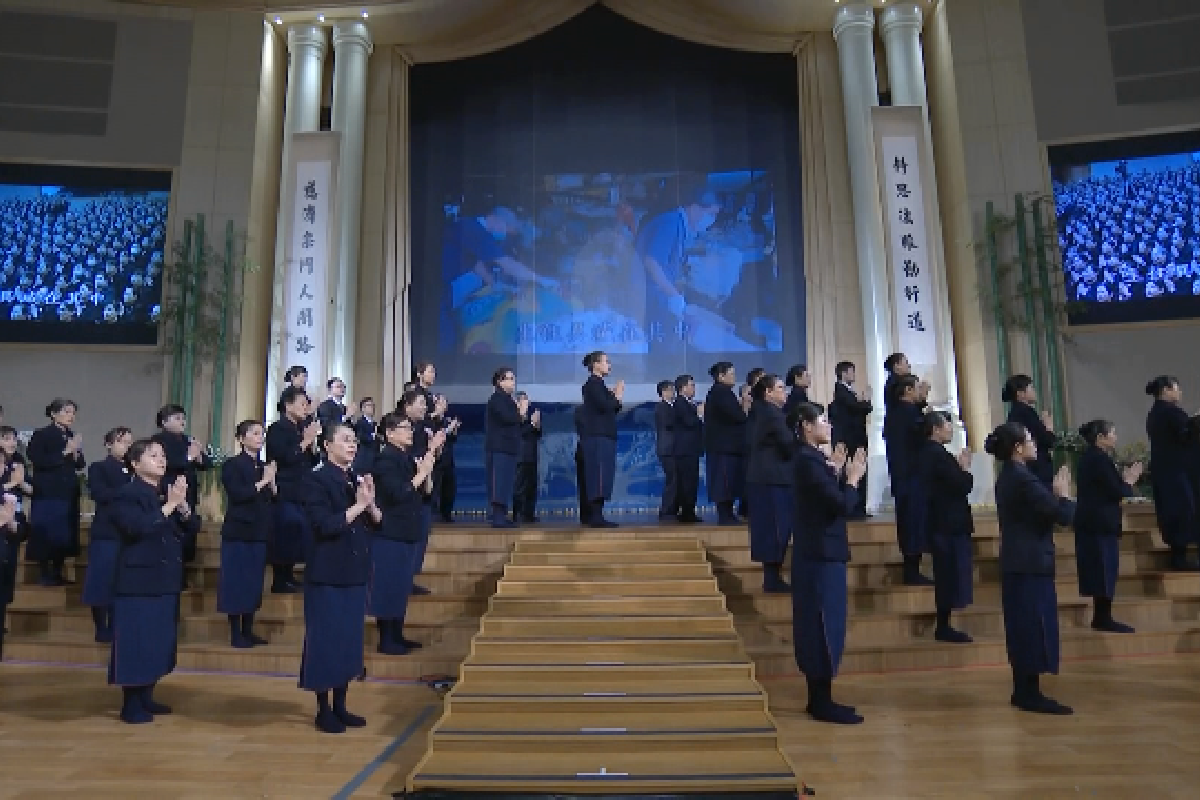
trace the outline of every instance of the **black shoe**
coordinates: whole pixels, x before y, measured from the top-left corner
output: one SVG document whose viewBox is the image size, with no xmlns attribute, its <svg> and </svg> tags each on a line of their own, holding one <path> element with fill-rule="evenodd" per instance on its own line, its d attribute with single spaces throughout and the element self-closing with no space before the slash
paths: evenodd
<svg viewBox="0 0 1200 800">
<path fill-rule="evenodd" d="M 454 524 L 455 521 L 453 517 L 449 515 L 442 515 L 439 520 L 444 524 Z"/>
<path fill-rule="evenodd" d="M 964 632 L 958 630 L 948 626 L 947 627 L 935 629 L 934 636 L 935 640 L 948 643 L 962 644 L 974 642 L 972 637 Z"/>
<path fill-rule="evenodd" d="M 598 520 L 594 520 L 589 523 L 591 528 L 615 528 L 620 527 L 618 523 L 603 518 Z"/>
<path fill-rule="evenodd" d="M 861 724 L 865 719 L 851 707 L 829 701 L 818 704 L 811 705 L 806 709 L 814 720 L 835 724 L 848 725 Z"/>
<path fill-rule="evenodd" d="M 238 649 L 251 649 L 254 645 L 250 639 L 239 634 L 237 637 L 231 637 L 231 647 Z"/>
<path fill-rule="evenodd" d="M 660 522 L 677 520 L 683 522 L 682 518 L 674 514 L 668 513 L 658 513 L 658 519 Z"/>
<path fill-rule="evenodd" d="M 302 590 L 295 584 L 287 582 L 279 582 L 273 584 L 271 588 L 271 593 L 276 594 L 293 594 L 298 593 Z"/>
<path fill-rule="evenodd" d="M 683 514 L 676 518 L 680 523 L 687 524 L 695 524 L 702 523 L 703 519 L 692 512 L 691 514 Z"/>
<path fill-rule="evenodd" d="M 432 594 L 431 590 L 426 587 L 420 585 L 414 584 L 411 591 L 411 595 L 419 596 L 423 596 Z"/>
<path fill-rule="evenodd" d="M 151 697 L 143 697 L 143 706 L 147 712 L 156 716 L 173 714 L 173 709 L 168 705 L 156 702 Z"/>
<path fill-rule="evenodd" d="M 365 718 L 354 714 L 343 708 L 335 708 L 334 713 L 343 724 L 348 728 L 359 728 L 364 727 L 367 725 Z"/>
<path fill-rule="evenodd" d="M 536 524 L 540 522 L 540 517 L 534 516 L 522 516 L 520 521 L 524 524 Z"/>
<path fill-rule="evenodd" d="M 763 592 L 770 594 L 782 594 L 791 593 L 792 586 L 781 577 L 777 575 L 769 577 L 764 577 Z"/>
<path fill-rule="evenodd" d="M 98 643 L 111 643 L 113 640 L 113 633 L 111 629 L 100 629 L 95 632 L 94 641 Z"/>
<path fill-rule="evenodd" d="M 494 519 L 491 524 L 491 527 L 495 529 L 508 529 L 515 528 L 517 524 L 506 518 Z"/>
<path fill-rule="evenodd" d="M 249 634 L 246 638 L 252 646 L 263 646 L 268 644 L 270 642 L 264 638 L 254 634 Z"/>
<path fill-rule="evenodd" d="M 1107 620 L 1094 621 L 1091 625 L 1092 629 L 1097 631 L 1121 634 L 1134 633 L 1135 629 L 1128 625 L 1116 621 L 1111 618 Z"/>
<path fill-rule="evenodd" d="M 416 650 L 422 648 L 423 644 L 417 641 L 401 637 L 400 642 L 403 646 L 409 650 Z"/>
<path fill-rule="evenodd" d="M 389 642 L 385 643 L 381 642 L 377 648 L 377 652 L 384 655 L 403 656 L 409 654 L 409 649 L 404 643 Z"/>
<path fill-rule="evenodd" d="M 1011 704 L 1018 709 L 1032 713 L 1063 716 L 1073 714 L 1073 709 L 1041 694 L 1033 696 L 1019 697 L 1015 695 L 1010 699 Z"/>
<path fill-rule="evenodd" d="M 345 733 L 346 725 L 331 709 L 321 711 L 316 715 L 315 724 L 318 729 L 324 733 L 335 734 Z"/>
</svg>

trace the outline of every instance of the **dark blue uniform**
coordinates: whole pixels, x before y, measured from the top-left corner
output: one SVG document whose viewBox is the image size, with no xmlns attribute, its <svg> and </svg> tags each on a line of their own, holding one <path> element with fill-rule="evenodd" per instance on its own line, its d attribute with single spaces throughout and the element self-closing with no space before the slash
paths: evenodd
<svg viewBox="0 0 1200 800">
<path fill-rule="evenodd" d="M 31 485 L 33 489 L 32 506 L 30 514 L 31 534 L 29 557 L 42 563 L 41 584 L 46 585 L 62 585 L 65 581 L 62 570 L 65 558 L 79 553 L 80 489 L 77 473 L 86 467 L 84 456 L 78 451 L 70 458 L 63 453 L 73 433 L 53 423 L 34 432 L 26 448 L 26 455 L 32 467 Z"/>
<path fill-rule="evenodd" d="M 247 644 L 252 616 L 260 608 L 267 554 L 275 513 L 275 495 L 270 486 L 256 487 L 263 478 L 265 463 L 243 451 L 222 464 L 221 478 L 227 499 L 227 506 L 222 526 L 221 563 L 218 591 L 218 611 L 231 617 L 238 616 L 234 646 Z M 251 620 L 239 619 L 245 615 Z"/>
<path fill-rule="evenodd" d="M 799 387 L 792 387 L 785 401 L 783 408 L 785 419 L 788 415 L 802 404 L 811 402 L 806 389 Z"/>
<path fill-rule="evenodd" d="M 673 408 L 675 420 L 673 453 L 678 477 L 678 494 L 679 520 L 686 522 L 699 522 L 696 512 L 699 486 L 699 461 L 704 452 L 704 423 L 699 417 L 696 406 L 690 399 L 681 396 L 676 399 Z"/>
<path fill-rule="evenodd" d="M 1088 447 L 1079 457 L 1076 472 L 1076 480 L 1078 496 L 1074 524 L 1079 590 L 1080 595 L 1095 598 L 1110 598 L 1114 597 L 1119 565 L 1119 541 L 1122 531 L 1122 499 L 1133 496 L 1133 488 L 1124 481 L 1110 455 L 1095 445 Z"/>
<path fill-rule="evenodd" d="M 679 509 L 678 473 L 674 456 L 675 423 L 675 411 L 672 404 L 661 399 L 655 406 L 656 453 L 664 474 L 664 482 L 659 513 L 659 518 L 668 518 L 677 516 Z M 679 397 L 674 402 L 687 402 L 685 398 Z"/>
<path fill-rule="evenodd" d="M 592 524 L 603 523 L 603 504 L 611 499 L 616 469 L 617 414 L 622 405 L 600 377 L 591 375 L 582 387 L 582 404 L 581 420 L 583 431 L 583 454 L 585 470 L 587 500 L 592 506 Z"/>
<path fill-rule="evenodd" d="M 427 495 L 423 494 L 421 507 L 422 521 L 422 536 L 414 556 L 415 562 L 415 574 L 421 574 L 425 555 L 431 534 L 433 510 L 435 499 L 432 494 Z M 413 459 L 420 459 L 430 451 L 430 441 L 437 431 L 435 423 L 427 417 L 421 420 L 411 421 L 414 429 L 413 446 L 408 450 Z M 414 586 L 414 592 L 418 594 L 428 594 L 429 590 L 424 587 Z"/>
<path fill-rule="evenodd" d="M 497 387 L 486 404 L 485 433 L 485 464 L 493 525 L 505 525 L 507 507 L 512 498 L 517 460 L 521 450 L 521 428 L 523 419 L 513 395 Z"/>
<path fill-rule="evenodd" d="M 973 477 L 942 444 L 926 439 L 918 452 L 917 465 L 924 490 L 924 516 L 927 539 L 932 556 L 935 586 L 935 603 L 939 611 L 967 608 L 973 600 L 972 536 L 974 529 L 969 497 L 973 487 Z"/>
<path fill-rule="evenodd" d="M 781 565 L 792 535 L 792 516 L 794 468 L 792 461 L 796 447 L 796 437 L 787 426 L 783 410 L 765 401 L 758 410 L 750 427 L 750 448 L 746 492 L 750 500 L 750 519 L 749 523 L 751 560 L 768 565 Z"/>
<path fill-rule="evenodd" d="M 926 440 L 922 433 L 923 409 L 919 404 L 897 401 L 887 412 L 884 425 L 887 461 L 895 505 L 898 544 L 902 554 L 910 559 L 918 559 L 927 549 L 924 525 L 925 504 L 917 456 Z"/>
<path fill-rule="evenodd" d="M 162 446 L 167 460 L 167 470 L 163 480 L 163 491 L 182 475 L 187 481 L 187 503 L 192 510 L 198 509 L 199 493 L 199 472 L 211 469 L 213 464 L 208 455 L 202 455 L 200 462 L 193 461 L 188 458 L 188 451 L 192 438 L 186 435 L 173 433 L 163 430 L 151 437 Z M 196 548 L 195 535 L 189 535 L 183 542 L 183 563 L 190 563 L 195 560 Z"/>
<path fill-rule="evenodd" d="M 375 617 L 379 624 L 380 635 L 379 652 L 387 654 L 403 655 L 409 650 L 404 644 L 403 629 L 409 597 L 412 593 L 417 554 L 423 534 L 423 509 L 426 492 L 413 486 L 412 482 L 417 472 L 415 460 L 410 453 L 389 444 L 384 446 L 375 461 L 373 471 L 378 505 L 382 514 L 382 524 L 372 531 L 371 560 L 367 613 Z"/>
<path fill-rule="evenodd" d="M 832 445 L 845 444 L 848 458 L 852 458 L 856 451 L 868 448 L 868 419 L 873 410 L 873 405 L 868 399 L 860 400 L 850 387 L 839 381 L 835 386 L 833 398 L 828 408 L 828 418 L 832 428 Z M 867 494 L 865 490 L 859 492 L 858 505 L 855 510 L 855 516 L 865 516 Z M 868 477 L 859 485 L 865 487 Z"/>
<path fill-rule="evenodd" d="M 379 449 L 375 422 L 365 417 L 360 417 L 354 421 L 354 429 L 358 443 L 358 449 L 353 466 L 356 474 L 365 474 L 371 471 L 374 458 Z"/>
<path fill-rule="evenodd" d="M 276 482 L 278 493 L 275 506 L 272 536 L 269 541 L 268 556 L 270 563 L 277 567 L 272 591 L 295 591 L 291 571 L 297 563 L 305 562 L 307 549 L 311 540 L 311 529 L 304 509 L 308 479 L 316 461 L 312 451 L 302 448 L 303 431 L 301 426 L 284 417 L 268 426 L 265 443 L 266 460 L 277 464 Z"/>
<path fill-rule="evenodd" d="M 704 440 L 706 455 L 706 481 L 709 498 L 718 506 L 719 521 L 723 523 L 735 522 L 733 503 L 743 496 L 745 469 L 744 460 L 747 416 L 732 386 L 716 383 L 708 391 L 705 401 Z"/>
<path fill-rule="evenodd" d="M 1188 414 L 1180 407 L 1162 400 L 1156 400 L 1148 413 L 1146 427 L 1150 448 L 1150 474 L 1158 525 L 1164 541 L 1173 551 L 1173 559 L 1177 562 L 1181 561 L 1188 545 L 1195 543 L 1198 535 L 1197 502 L 1189 477 L 1191 465 L 1190 451 L 1197 446 L 1189 437 Z"/>
<path fill-rule="evenodd" d="M 514 485 L 513 508 L 513 521 L 537 522 L 536 505 L 539 482 L 538 478 L 539 444 L 542 434 L 541 427 L 533 424 L 529 419 L 524 419 L 521 426 L 521 450 L 517 461 Z"/>
<path fill-rule="evenodd" d="M 320 693 L 345 687 L 349 682 L 362 676 L 364 669 L 364 626 L 368 577 L 370 568 L 370 545 L 369 514 L 365 511 L 353 523 L 347 523 L 345 513 L 356 501 L 356 477 L 327 461 L 311 472 L 305 484 L 308 499 L 305 508 L 314 536 L 312 557 L 306 566 L 304 600 L 305 636 L 299 682 L 300 688 Z"/>
<path fill-rule="evenodd" d="M 89 533 L 88 562 L 82 597 L 83 604 L 92 607 L 97 642 L 112 641 L 112 611 L 118 554 L 120 549 L 120 538 L 112 517 L 113 502 L 120 490 L 131 482 L 132 476 L 121 460 L 108 456 L 103 460 L 91 464 L 88 469 L 88 488 L 95 507 L 93 518 Z"/>
<path fill-rule="evenodd" d="M 1037 449 L 1037 459 L 1026 466 L 1044 483 L 1050 487 L 1054 477 L 1053 456 L 1053 449 L 1057 441 L 1056 435 L 1045 426 L 1038 411 L 1032 406 L 1018 401 L 1012 401 L 1007 420 L 1011 422 L 1016 422 L 1024 426 L 1036 443 Z"/>
<path fill-rule="evenodd" d="M 591 516 L 591 503 L 587 500 L 586 473 L 583 448 L 584 432 L 584 408 L 581 404 L 573 408 L 573 421 L 577 439 L 574 457 L 576 469 L 577 493 L 580 523 L 584 525 L 588 524 Z"/>
<path fill-rule="evenodd" d="M 0 660 L 2 655 L 7 606 L 11 604 L 14 598 L 17 572 L 19 565 L 20 544 L 28 537 L 28 524 L 24 514 L 19 509 L 14 519 L 15 527 L 6 527 L 0 530 Z M 19 455 L 14 455 L 12 462 L 5 462 L 0 455 L 0 484 L 8 483 L 11 479 L 12 463 L 24 463 Z M 18 496 L 19 504 L 22 500 L 20 491 L 15 487 L 8 492 Z"/>
<path fill-rule="evenodd" d="M 347 416 L 347 410 L 345 404 L 331 397 L 329 397 L 318 405 L 316 416 L 321 425 L 323 430 L 327 429 L 346 420 Z"/>
<path fill-rule="evenodd" d="M 1000 557 L 1003 613 L 1008 658 L 1015 674 L 1028 675 L 1059 672 L 1059 633 L 1055 584 L 1054 526 L 1071 524 L 1075 504 L 1068 500 L 1056 498 L 1041 480 L 1023 464 L 1007 461 L 1001 468 L 995 489 L 997 513 L 1001 537 Z"/>
</svg>

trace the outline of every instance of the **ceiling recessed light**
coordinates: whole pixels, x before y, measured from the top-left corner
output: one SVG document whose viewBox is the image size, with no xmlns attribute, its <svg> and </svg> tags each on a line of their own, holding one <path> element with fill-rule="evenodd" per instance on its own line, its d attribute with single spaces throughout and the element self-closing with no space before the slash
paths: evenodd
<svg viewBox="0 0 1200 800">
<path fill-rule="evenodd" d="M 363 19 L 367 19 L 368 17 L 368 12 L 364 10 L 365 11 L 362 11 L 361 15 Z"/>
<path fill-rule="evenodd" d="M 274 19 L 275 24 L 279 25 L 280 23 L 281 25 L 282 21 L 281 17 L 276 16 Z"/>
<path fill-rule="evenodd" d="M 325 15 L 321 14 L 319 15 L 318 16 L 318 21 L 323 23 L 325 20 Z"/>
</svg>

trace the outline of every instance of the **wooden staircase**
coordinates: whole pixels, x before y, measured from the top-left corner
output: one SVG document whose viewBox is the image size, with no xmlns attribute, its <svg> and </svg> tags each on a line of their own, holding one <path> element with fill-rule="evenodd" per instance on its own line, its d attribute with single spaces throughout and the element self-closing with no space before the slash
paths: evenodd
<svg viewBox="0 0 1200 800">
<path fill-rule="evenodd" d="M 631 797 L 698 791 L 759 797 L 796 797 L 798 778 L 779 746 L 776 726 L 700 542 L 689 538 L 611 539 L 583 537 L 558 541 L 518 541 L 460 671 L 460 681 L 446 698 L 444 714 L 430 733 L 430 748 L 406 783 L 407 797 L 441 797 L 449 793 L 520 792 L 522 797 L 579 794 Z"/>
</svg>

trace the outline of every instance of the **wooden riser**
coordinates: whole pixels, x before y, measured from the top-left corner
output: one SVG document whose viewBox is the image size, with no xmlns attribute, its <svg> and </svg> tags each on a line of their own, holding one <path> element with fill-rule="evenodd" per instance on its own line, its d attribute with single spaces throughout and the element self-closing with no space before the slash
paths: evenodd
<svg viewBox="0 0 1200 800">
<path fill-rule="evenodd" d="M 494 751 L 499 741 L 503 752 L 515 757 L 537 759 L 549 754 L 569 754 L 583 752 L 597 756 L 620 757 L 643 748 L 652 749 L 664 759 L 672 760 L 698 750 L 719 753 L 735 748 L 775 748 L 778 736 L 775 727 L 763 717 L 757 726 L 740 728 L 731 723 L 711 732 L 695 729 L 642 730 L 615 726 L 613 730 L 588 732 L 576 730 L 550 731 L 541 734 L 518 731 L 479 732 L 466 728 L 434 733 L 432 741 L 438 753 L 459 753 L 464 761 L 473 760 L 480 751 Z"/>
<path fill-rule="evenodd" d="M 653 539 L 645 538 L 622 539 L 616 538 L 599 538 L 585 534 L 577 538 L 567 535 L 549 539 L 525 539 L 516 542 L 514 551 L 522 553 L 576 553 L 580 552 L 595 553 L 619 553 L 625 555 L 642 552 L 662 553 L 676 551 L 688 553 L 703 552 L 703 549 L 694 537 L 682 539 L 663 537 Z"/>
<path fill-rule="evenodd" d="M 495 638 L 542 637 L 580 638 L 626 636 L 656 637 L 689 636 L 734 636 L 733 622 L 727 612 L 719 616 L 691 617 L 505 617 L 489 614 L 483 619 L 480 633 L 485 637 Z"/>
<path fill-rule="evenodd" d="M 708 640 L 698 639 L 665 640 L 661 639 L 596 641 L 580 640 L 499 640 L 476 637 L 466 663 L 487 664 L 538 664 L 542 665 L 616 663 L 715 662 L 734 661 L 746 658 L 739 640 L 734 637 Z"/>
<path fill-rule="evenodd" d="M 688 673 L 700 673 L 701 666 L 675 671 L 686 677 L 678 678 L 667 668 L 645 668 L 635 672 L 630 668 L 619 671 L 609 668 L 601 672 L 594 670 L 568 672 L 560 677 L 545 669 L 538 672 L 539 678 L 536 684 L 527 680 L 519 682 L 514 680 L 510 670 L 480 668 L 472 671 L 469 686 L 458 685 L 450 693 L 448 702 L 493 701 L 505 698 L 522 698 L 553 701 L 592 698 L 608 701 L 628 699 L 647 700 L 664 697 L 671 699 L 681 698 L 683 702 L 701 707 L 710 701 L 722 701 L 732 698 L 753 698 L 761 702 L 762 696 L 759 685 L 750 678 L 747 670 L 739 675 L 705 679 Z"/>
<path fill-rule="evenodd" d="M 664 684 L 680 686 L 679 691 L 687 691 L 694 683 L 733 682 L 750 681 L 754 675 L 754 665 L 746 661 L 702 664 L 686 663 L 667 665 L 630 664 L 590 665 L 575 664 L 563 665 L 525 665 L 518 667 L 464 662 L 462 666 L 462 682 L 455 691 L 474 692 L 475 681 L 479 681 L 480 690 L 499 691 L 507 685 L 518 691 L 538 693 L 543 685 L 579 685 L 584 692 L 629 691 L 629 687 L 646 686 L 647 690 L 660 691 Z M 473 681 L 468 687 L 466 680 Z"/>
<path fill-rule="evenodd" d="M 600 552 L 542 553 L 514 550 L 508 563 L 513 566 L 528 566 L 557 565 L 563 567 L 591 565 L 608 565 L 626 563 L 634 563 L 642 565 L 657 564 L 694 564 L 708 561 L 704 550 L 686 551 L 646 551 L 626 553 L 616 552 Z"/>
<path fill-rule="evenodd" d="M 638 715 L 637 723 L 642 730 L 657 729 L 739 727 L 766 724 L 766 704 L 763 695 L 733 695 L 722 697 L 708 697 L 702 706 L 690 695 L 663 695 L 644 697 L 525 697 L 456 695 L 452 694 L 447 697 L 447 718 L 458 728 L 484 727 L 490 730 L 532 731 L 546 729 L 578 731 L 580 725 L 605 728 L 619 725 L 632 714 Z"/>
<path fill-rule="evenodd" d="M 598 598 L 590 597 L 566 598 L 515 596 L 510 598 L 496 595 L 489 602 L 490 613 L 504 617 L 609 616 L 707 616 L 727 613 L 725 598 L 719 595 L 636 597 L 610 597 Z"/>
<path fill-rule="evenodd" d="M 626 581 L 631 580 L 654 581 L 705 580 L 713 577 L 711 565 L 706 562 L 687 564 L 655 563 L 646 564 L 622 563 L 603 565 L 543 565 L 533 566 L 508 564 L 504 569 L 503 577 L 506 581 L 521 582 L 551 581 L 590 582 L 612 579 Z"/>
<path fill-rule="evenodd" d="M 627 596 L 649 597 L 656 596 L 684 596 L 714 594 L 717 590 L 716 580 L 708 579 L 659 581 L 641 579 L 624 581 L 616 580 L 598 580 L 585 582 L 565 581 L 505 581 L 497 587 L 496 597 L 570 597 Z"/>
</svg>

